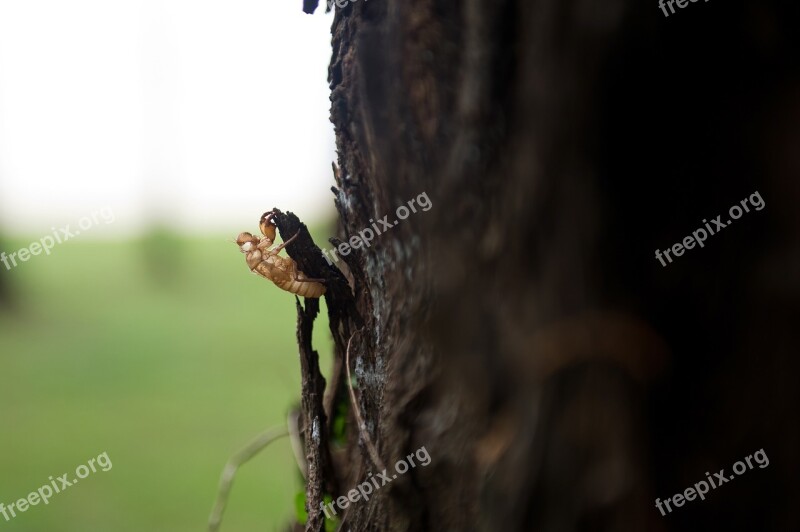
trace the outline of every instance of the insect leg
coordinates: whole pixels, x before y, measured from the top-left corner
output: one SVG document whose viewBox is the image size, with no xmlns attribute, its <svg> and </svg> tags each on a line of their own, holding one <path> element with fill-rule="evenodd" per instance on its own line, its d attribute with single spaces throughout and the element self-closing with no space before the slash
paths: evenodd
<svg viewBox="0 0 800 532">
<path fill-rule="evenodd" d="M 276 228 L 272 220 L 274 214 L 272 211 L 263 214 L 259 224 L 260 229 L 262 233 L 267 238 L 272 242 L 274 242 L 276 235 Z"/>
<path fill-rule="evenodd" d="M 280 252 L 282 249 L 290 243 L 294 241 L 299 235 L 299 230 L 297 233 L 288 240 L 285 241 L 275 248 L 272 250 L 276 253 Z"/>
<path fill-rule="evenodd" d="M 290 276 L 293 281 L 302 282 L 314 282 L 318 283 L 325 284 L 325 279 L 308 278 L 305 274 L 299 271 L 297 267 L 297 263 L 291 260 L 287 272 Z M 289 241 L 293 240 L 297 235 L 294 235 Z"/>
<path fill-rule="evenodd" d="M 303 283 L 308 283 L 312 282 L 324 284 L 327 283 L 325 279 L 302 278 L 295 278 L 294 281 L 295 281 Z"/>
</svg>

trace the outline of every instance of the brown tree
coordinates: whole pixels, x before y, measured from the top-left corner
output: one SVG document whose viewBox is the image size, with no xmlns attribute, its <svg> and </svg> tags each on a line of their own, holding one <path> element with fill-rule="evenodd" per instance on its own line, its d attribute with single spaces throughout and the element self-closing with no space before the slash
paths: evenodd
<svg viewBox="0 0 800 532">
<path fill-rule="evenodd" d="M 796 46 L 797 7 L 776 1 L 692 3 L 666 18 L 655 2 L 568 0 L 357 0 L 336 9 L 329 80 L 339 156 L 335 195 L 344 242 L 386 216 L 392 226 L 344 258 L 352 275 L 352 296 L 344 276 L 329 268 L 309 239 L 286 248 L 305 272 L 328 278 L 327 302 L 339 365 L 348 352 L 364 428 L 351 408 L 345 449 L 329 442 L 332 412 L 349 397 L 344 372 L 335 372 L 323 413 L 322 381 L 308 336 L 317 303 L 299 309 L 309 480 L 307 530 L 323 530 L 319 504 L 324 492 L 339 497 L 378 470 L 371 444 L 391 474 L 395 463 L 424 445 L 432 458 L 430 466 L 413 468 L 344 512 L 345 530 L 543 530 L 794 530 L 798 528 L 798 393 L 791 383 L 798 373 L 796 317 L 798 308 L 797 142 L 800 107 Z M 655 497 L 667 498 L 762 447 L 773 463 L 665 517 L 654 508 Z M 652 256 L 757 190 L 768 204 L 665 267 Z M 425 192 L 433 207 L 398 220 L 397 209 Z M 285 239 L 300 227 L 292 216 L 277 221 Z"/>
</svg>

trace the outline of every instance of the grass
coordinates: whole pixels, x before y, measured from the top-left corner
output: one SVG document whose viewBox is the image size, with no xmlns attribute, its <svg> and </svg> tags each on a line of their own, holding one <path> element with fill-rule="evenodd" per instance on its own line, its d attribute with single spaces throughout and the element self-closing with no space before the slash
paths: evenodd
<svg viewBox="0 0 800 532">
<path fill-rule="evenodd" d="M 0 314 L 0 501 L 7 506 L 64 473 L 74 478 L 75 468 L 106 451 L 114 466 L 110 471 L 94 473 L 44 504 L 35 505 L 8 522 L 0 515 L 1 530 L 83 532 L 88 530 L 193 532 L 204 530 L 216 493 L 220 472 L 228 457 L 267 427 L 285 423 L 287 411 L 299 400 L 300 379 L 296 345 L 294 297 L 248 272 L 243 257 L 228 239 L 184 240 L 161 233 L 145 240 L 113 243 L 74 240 L 55 247 L 51 256 L 36 256 L 6 274 L 16 296 L 16 307 Z M 293 501 L 302 484 L 287 439 L 281 439 L 243 467 L 235 481 L 221 531 L 281 530 L 294 513 Z M 315 347 L 321 352 L 323 372 L 329 370 L 331 346 L 324 309 L 315 329 Z M 18 249 L 29 241 L 5 242 L 4 250 Z"/>
</svg>

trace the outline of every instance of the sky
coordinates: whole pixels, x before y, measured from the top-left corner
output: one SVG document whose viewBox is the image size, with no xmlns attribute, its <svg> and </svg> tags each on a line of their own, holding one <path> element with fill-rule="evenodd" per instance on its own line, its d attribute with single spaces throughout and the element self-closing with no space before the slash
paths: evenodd
<svg viewBox="0 0 800 532">
<path fill-rule="evenodd" d="M 92 231 L 96 236 L 131 235 L 147 229 L 155 220 L 187 233 L 254 230 L 261 213 L 274 206 L 297 213 L 306 222 L 333 218 L 331 162 L 336 158 L 327 79 L 332 14 L 324 14 L 324 1 L 313 16 L 302 13 L 302 0 L 0 0 L 0 232 L 11 234 L 49 233 L 51 227 L 71 223 L 100 209 L 113 210 L 115 223 Z"/>
</svg>

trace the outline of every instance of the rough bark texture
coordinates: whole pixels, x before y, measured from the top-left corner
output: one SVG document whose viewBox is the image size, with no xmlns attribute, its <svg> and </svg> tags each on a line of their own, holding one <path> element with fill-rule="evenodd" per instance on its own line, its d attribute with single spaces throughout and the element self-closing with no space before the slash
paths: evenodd
<svg viewBox="0 0 800 532">
<path fill-rule="evenodd" d="M 798 372 L 798 284 L 797 145 L 800 105 L 795 34 L 799 11 L 790 3 L 741 1 L 694 3 L 666 19 L 655 3 L 626 0 L 358 0 L 335 12 L 330 80 L 340 168 L 334 193 L 345 241 L 385 216 L 394 222 L 397 207 L 426 192 L 434 207 L 417 212 L 346 257 L 354 279 L 354 306 L 332 323 L 339 361 L 349 336 L 358 330 L 350 356 L 367 429 L 387 467 L 425 445 L 433 463 L 415 468 L 346 510 L 343 530 L 543 530 L 798 530 Z M 654 507 L 655 497 L 667 498 L 763 447 L 772 463 L 665 518 Z M 665 268 L 652 257 L 757 189 L 768 204 Z M 356 427 L 350 427 L 345 472 L 337 473 L 342 495 L 375 470 Z"/>
</svg>

